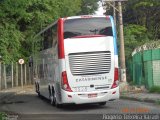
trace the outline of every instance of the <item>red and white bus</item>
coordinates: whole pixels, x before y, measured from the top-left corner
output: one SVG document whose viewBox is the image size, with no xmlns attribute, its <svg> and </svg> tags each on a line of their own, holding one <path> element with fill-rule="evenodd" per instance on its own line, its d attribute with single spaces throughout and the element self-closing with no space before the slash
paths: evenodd
<svg viewBox="0 0 160 120">
<path fill-rule="evenodd" d="M 83 16 L 75 16 L 63 18 L 58 19 L 57 21 L 47 27 L 36 35 L 35 47 L 36 51 L 34 55 L 34 66 L 36 75 L 36 79 L 35 84 L 37 93 L 51 100 L 51 104 L 58 106 L 64 104 L 68 104 L 72 103 L 77 104 L 93 103 L 97 103 L 100 105 L 105 105 L 107 101 L 119 99 L 118 72 L 118 58 L 116 40 L 116 31 L 114 25 L 112 16 L 104 16 L 86 15 Z"/>
</svg>

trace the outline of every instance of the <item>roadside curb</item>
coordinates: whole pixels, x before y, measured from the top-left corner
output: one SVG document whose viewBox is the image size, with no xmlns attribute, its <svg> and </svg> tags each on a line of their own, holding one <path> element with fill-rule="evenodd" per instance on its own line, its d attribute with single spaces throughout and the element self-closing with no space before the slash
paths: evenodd
<svg viewBox="0 0 160 120">
<path fill-rule="evenodd" d="M 124 95 L 119 97 L 122 99 L 125 99 L 130 100 L 144 102 L 153 103 L 157 104 L 158 101 L 156 100 L 149 99 L 145 98 L 145 99 L 138 98 L 125 96 Z"/>
</svg>

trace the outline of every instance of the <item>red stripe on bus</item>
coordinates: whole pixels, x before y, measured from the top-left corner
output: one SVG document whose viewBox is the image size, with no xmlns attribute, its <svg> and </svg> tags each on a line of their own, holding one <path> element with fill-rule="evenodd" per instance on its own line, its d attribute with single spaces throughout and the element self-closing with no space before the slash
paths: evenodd
<svg viewBox="0 0 160 120">
<path fill-rule="evenodd" d="M 64 38 L 63 34 L 64 22 L 62 18 L 61 17 L 58 21 L 58 58 L 61 59 L 65 57 L 64 52 Z"/>
</svg>

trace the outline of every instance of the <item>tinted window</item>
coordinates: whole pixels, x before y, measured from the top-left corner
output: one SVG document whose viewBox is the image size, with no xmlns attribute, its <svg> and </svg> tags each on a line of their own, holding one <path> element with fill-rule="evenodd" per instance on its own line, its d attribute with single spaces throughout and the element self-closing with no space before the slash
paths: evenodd
<svg viewBox="0 0 160 120">
<path fill-rule="evenodd" d="M 52 30 L 53 42 L 54 47 L 57 41 L 58 36 L 57 35 L 57 24 L 55 25 L 51 28 Z"/>
<path fill-rule="evenodd" d="M 44 50 L 50 48 L 54 45 L 55 45 L 55 44 L 57 40 L 57 24 L 56 24 L 50 28 L 43 33 L 44 34 L 43 38 L 45 39 L 43 39 L 43 43 L 44 49 L 43 47 Z"/>
<path fill-rule="evenodd" d="M 67 39 L 65 38 L 70 38 L 78 36 L 93 35 L 98 35 L 113 36 L 112 33 L 112 26 L 110 20 L 108 20 L 104 17 L 101 17 L 97 18 L 86 18 L 70 19 L 66 20 L 64 24 L 64 38 Z"/>
<path fill-rule="evenodd" d="M 51 29 L 48 29 L 48 30 L 44 32 L 44 42 L 43 40 L 44 49 L 47 49 L 52 47 L 52 41 L 53 41 L 52 37 L 52 33 Z"/>
</svg>

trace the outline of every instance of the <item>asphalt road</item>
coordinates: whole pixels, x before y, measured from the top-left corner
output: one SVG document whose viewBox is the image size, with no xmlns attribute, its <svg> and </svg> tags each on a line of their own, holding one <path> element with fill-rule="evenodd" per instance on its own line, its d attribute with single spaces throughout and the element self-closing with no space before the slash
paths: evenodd
<svg viewBox="0 0 160 120">
<path fill-rule="evenodd" d="M 48 100 L 43 98 L 39 98 L 35 92 L 34 91 L 24 92 L 22 90 L 22 92 L 8 98 L 7 99 L 7 100 L 0 103 L 0 111 L 6 112 L 11 115 L 17 115 L 19 120 L 70 120 L 91 120 L 89 119 L 96 120 L 102 120 L 106 114 L 124 115 L 125 114 L 140 114 L 138 113 L 144 114 L 148 114 L 152 113 L 156 115 L 156 114 L 160 113 L 160 106 L 152 103 L 141 102 L 121 99 L 119 100 L 109 102 L 104 106 L 100 106 L 96 104 L 84 105 L 71 105 L 65 106 L 62 108 L 57 108 L 53 106 L 51 106 Z M 123 116 L 117 116 L 120 117 L 125 117 Z M 108 115 L 106 118 L 108 119 Z M 150 116 L 153 117 L 155 116 Z"/>
</svg>

